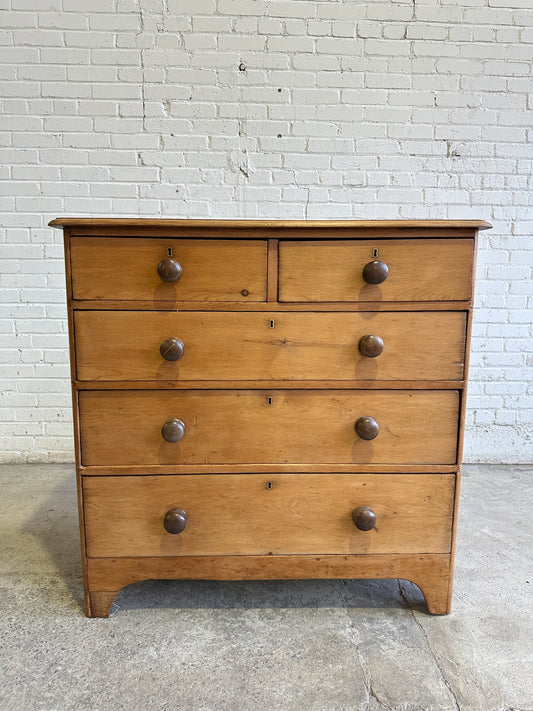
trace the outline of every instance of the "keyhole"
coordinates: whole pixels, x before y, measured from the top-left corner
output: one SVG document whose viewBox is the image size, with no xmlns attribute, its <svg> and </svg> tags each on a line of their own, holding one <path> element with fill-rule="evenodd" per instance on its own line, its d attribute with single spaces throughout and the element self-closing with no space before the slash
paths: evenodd
<svg viewBox="0 0 533 711">
<path fill-rule="evenodd" d="M 272 318 L 269 322 L 269 328 L 274 328 L 275 326 L 275 322 Z"/>
<path fill-rule="evenodd" d="M 270 480 L 268 483 L 267 481 L 267 487 L 265 487 L 269 490 L 271 490 L 273 486 L 273 484 Z"/>
<path fill-rule="evenodd" d="M 379 255 L 379 250 L 378 248 L 374 248 L 373 251 L 373 257 L 378 257 Z"/>
<path fill-rule="evenodd" d="M 272 405 L 272 397 L 268 397 L 267 399 L 267 403 L 269 406 Z"/>
<path fill-rule="evenodd" d="M 172 247 L 168 247 L 167 251 L 167 255 L 170 257 L 174 256 L 173 255 L 173 251 Z"/>
</svg>

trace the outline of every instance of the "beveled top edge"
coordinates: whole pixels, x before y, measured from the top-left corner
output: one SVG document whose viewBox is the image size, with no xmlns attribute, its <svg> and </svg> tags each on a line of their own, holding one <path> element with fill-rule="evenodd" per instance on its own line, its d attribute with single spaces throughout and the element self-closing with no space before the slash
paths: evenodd
<svg viewBox="0 0 533 711">
<path fill-rule="evenodd" d="M 253 228 L 283 229 L 304 228 L 326 228 L 351 229 L 378 228 L 386 229 L 409 228 L 469 228 L 482 230 L 492 228 L 491 224 L 482 220 L 441 220 L 437 219 L 421 220 L 276 220 L 188 219 L 146 218 L 87 218 L 66 217 L 53 219 L 48 226 L 57 227 L 69 227 L 73 226 L 88 227 L 105 227 L 109 226 L 138 227 L 195 228 L 207 227 L 212 228 L 248 229 Z"/>
</svg>

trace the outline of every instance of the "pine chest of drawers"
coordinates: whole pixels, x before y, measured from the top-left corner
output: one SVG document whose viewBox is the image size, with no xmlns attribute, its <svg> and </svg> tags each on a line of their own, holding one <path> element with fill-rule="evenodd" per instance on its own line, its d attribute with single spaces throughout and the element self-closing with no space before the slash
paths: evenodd
<svg viewBox="0 0 533 711">
<path fill-rule="evenodd" d="M 114 597 L 123 586 L 147 578 L 218 579 L 405 578 L 422 588 L 430 612 L 445 613 L 450 609 L 477 230 L 491 227 L 482 221 L 373 221 L 313 222 L 99 219 L 64 218 L 50 223 L 64 229 L 72 373 L 79 507 L 87 615 L 107 616 Z"/>
</svg>

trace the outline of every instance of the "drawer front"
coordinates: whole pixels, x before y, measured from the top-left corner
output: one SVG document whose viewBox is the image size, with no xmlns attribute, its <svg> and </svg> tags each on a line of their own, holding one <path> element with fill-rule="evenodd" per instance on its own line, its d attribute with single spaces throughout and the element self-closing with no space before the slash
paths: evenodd
<svg viewBox="0 0 533 711">
<path fill-rule="evenodd" d="M 252 390 L 146 391 L 83 391 L 79 393 L 82 464 L 87 465 L 164 465 L 272 463 L 293 464 L 452 464 L 456 460 L 459 396 L 457 391 L 308 391 Z M 380 431 L 374 439 L 364 439 L 356 433 L 355 426 L 366 436 L 375 434 L 375 426 L 367 417 L 376 422 Z M 166 436 L 178 440 L 170 442 L 163 437 L 163 425 Z"/>
<path fill-rule="evenodd" d="M 313 242 L 281 241 L 279 247 L 279 300 L 283 302 L 434 301 L 469 300 L 471 296 L 471 286 L 474 242 L 470 239 L 389 239 L 391 240 L 330 242 L 320 241 Z M 384 262 L 388 268 L 388 276 L 381 284 L 368 284 L 363 277 L 363 271 L 366 265 L 374 261 Z"/>
<path fill-rule="evenodd" d="M 147 380 L 152 381 L 179 380 L 315 380 L 461 380 L 464 372 L 466 314 L 461 312 L 341 313 L 272 313 L 118 312 L 76 311 L 75 318 L 77 377 L 83 381 Z M 175 338 L 183 343 L 183 353 L 178 360 L 166 360 L 161 354 L 161 347 L 169 358 L 181 354 L 176 340 L 171 347 L 169 340 Z M 367 336 L 377 336 L 382 342 L 383 352 L 375 357 L 368 347 L 381 348 L 380 342 Z M 366 348 L 371 355 L 364 355 L 359 351 Z"/>
<path fill-rule="evenodd" d="M 256 475 L 239 475 L 193 476 L 85 477 L 83 482 L 87 553 L 91 557 L 269 554 L 307 554 L 446 553 L 450 551 L 455 475 L 316 474 Z M 185 511 L 187 518 L 182 533 L 168 533 L 163 526 L 166 513 L 175 508 Z M 355 526 L 351 513 L 360 506 L 370 507 L 375 515 L 375 528 L 364 531 Z"/>
<path fill-rule="evenodd" d="M 73 299 L 117 300 L 192 301 L 235 301 L 258 302 L 266 299 L 266 241 L 239 240 L 188 240 L 145 238 L 72 237 L 70 243 Z M 171 258 L 181 266 L 181 275 L 177 281 L 166 282 L 158 275 L 158 264 L 169 257 L 169 249 L 172 254 Z"/>
</svg>

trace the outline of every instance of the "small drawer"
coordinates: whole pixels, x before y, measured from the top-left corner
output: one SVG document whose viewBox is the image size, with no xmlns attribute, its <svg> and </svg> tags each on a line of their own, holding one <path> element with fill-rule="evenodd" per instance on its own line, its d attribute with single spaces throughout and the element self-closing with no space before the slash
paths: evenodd
<svg viewBox="0 0 533 711">
<path fill-rule="evenodd" d="M 422 464 L 454 464 L 456 459 L 459 396 L 457 391 L 400 390 L 396 391 L 209 390 L 183 391 L 111 391 L 80 391 L 79 397 L 82 463 L 87 466 L 142 465 L 293 464 Z"/>
<path fill-rule="evenodd" d="M 317 474 L 245 475 L 83 477 L 83 486 L 87 556 L 94 557 L 220 555 L 433 553 L 450 552 L 455 479 L 455 475 Z"/>
<path fill-rule="evenodd" d="M 263 313 L 118 311 L 83 311 L 74 311 L 77 377 L 81 381 L 201 381 L 296 380 L 300 381 L 429 380 L 462 380 L 464 373 L 466 316 L 464 312 L 435 312 L 293 313 L 281 312 Z"/>
<path fill-rule="evenodd" d="M 266 242 L 259 240 L 201 240 L 145 238 L 71 237 L 70 246 L 73 298 L 78 300 L 185 301 L 260 302 L 266 299 Z"/>
<path fill-rule="evenodd" d="M 279 245 L 279 300 L 283 302 L 358 302 L 439 301 L 470 300 L 472 291 L 473 239 L 389 239 L 385 240 L 335 241 L 281 241 Z"/>
</svg>

